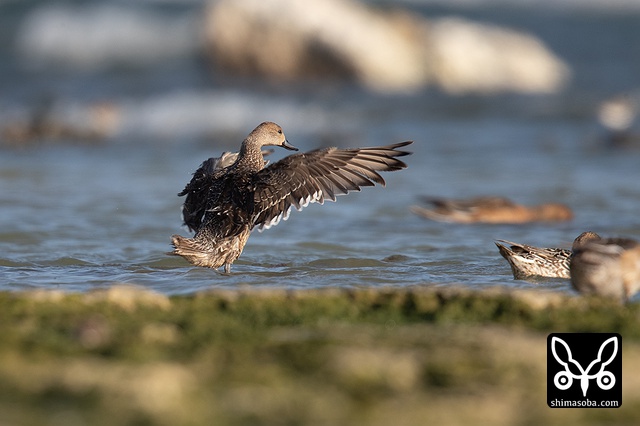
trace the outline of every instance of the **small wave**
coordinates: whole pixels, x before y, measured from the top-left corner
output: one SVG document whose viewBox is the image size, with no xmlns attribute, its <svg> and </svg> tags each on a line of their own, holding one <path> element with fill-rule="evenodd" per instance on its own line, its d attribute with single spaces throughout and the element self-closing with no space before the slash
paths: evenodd
<svg viewBox="0 0 640 426">
<path fill-rule="evenodd" d="M 375 259 L 359 258 L 329 258 L 325 259 L 320 259 L 309 262 L 308 266 L 319 268 L 335 268 L 340 269 L 363 268 L 376 268 L 385 267 L 388 265 L 381 261 Z"/>
<path fill-rule="evenodd" d="M 0 267 L 13 268 L 27 268 L 35 266 L 32 262 L 20 261 L 13 260 L 5 258 L 0 258 Z"/>
<path fill-rule="evenodd" d="M 161 136 L 173 136 L 177 134 L 196 136 L 204 134 L 247 132 L 267 118 L 272 121 L 278 122 L 285 126 L 287 132 L 308 134 L 322 131 L 336 123 L 329 112 L 319 103 L 301 103 L 286 97 L 263 96 L 234 91 L 216 90 L 204 91 L 179 90 L 138 101 L 126 101 L 120 104 L 122 121 L 120 128 L 122 134 L 149 134 Z"/>
<path fill-rule="evenodd" d="M 80 266 L 96 266 L 95 264 L 75 257 L 68 256 L 65 256 L 55 259 L 42 262 L 42 266 L 54 266 L 59 267 Z"/>
</svg>

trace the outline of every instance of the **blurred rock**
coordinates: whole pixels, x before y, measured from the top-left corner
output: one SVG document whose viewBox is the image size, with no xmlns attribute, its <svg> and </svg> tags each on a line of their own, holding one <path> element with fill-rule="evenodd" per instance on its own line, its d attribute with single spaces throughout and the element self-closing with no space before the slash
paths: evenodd
<svg viewBox="0 0 640 426">
<path fill-rule="evenodd" d="M 603 126 L 612 131 L 625 131 L 629 129 L 635 120 L 637 116 L 638 105 L 635 99 L 625 93 L 605 100 L 599 105 L 598 112 L 598 120 Z"/>
<path fill-rule="evenodd" d="M 432 21 L 426 25 L 429 54 L 433 73 L 432 77 L 435 83 L 447 91 L 454 93 L 511 91 L 525 93 L 550 93 L 559 90 L 567 80 L 570 74 L 568 66 L 547 49 L 542 42 L 533 36 L 513 30 L 490 25 L 481 24 L 457 18 L 445 18 Z"/>
<path fill-rule="evenodd" d="M 626 149 L 632 148 L 637 149 L 640 145 L 640 134 L 637 129 L 638 117 L 638 111 L 640 104 L 640 92 L 636 90 L 631 92 L 619 94 L 603 101 L 599 105 L 597 111 L 597 116 L 598 122 L 602 125 L 605 130 L 604 143 L 605 148 L 617 149 L 621 148 Z"/>
<path fill-rule="evenodd" d="M 259 0 L 221 1 L 213 3 L 206 17 L 206 39 L 211 48 L 217 64 L 230 71 L 287 79 L 309 76 L 325 76 L 354 77 L 368 86 L 382 90 L 406 90 L 421 86 L 424 81 L 425 70 L 419 46 L 412 42 L 413 36 L 398 30 L 396 22 L 383 14 L 379 14 L 356 2 L 338 0 L 299 2 L 291 0 L 277 0 L 266 2 Z"/>
<path fill-rule="evenodd" d="M 428 85 L 436 85 L 451 93 L 473 92 L 486 93 L 509 91 L 529 93 L 547 93 L 559 90 L 569 77 L 569 68 L 537 39 L 524 33 L 456 18 L 429 20 L 407 12 L 376 9 L 352 0 L 309 0 L 302 2 L 291 0 L 220 0 L 211 3 L 205 16 L 205 42 L 209 52 L 218 67 L 228 72 L 285 80 L 326 77 L 354 79 L 370 89 L 381 92 L 409 92 Z"/>
</svg>

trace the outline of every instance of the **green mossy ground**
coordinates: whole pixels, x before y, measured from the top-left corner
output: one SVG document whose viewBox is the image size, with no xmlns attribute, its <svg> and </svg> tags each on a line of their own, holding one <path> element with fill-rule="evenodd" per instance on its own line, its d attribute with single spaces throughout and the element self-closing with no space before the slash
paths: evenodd
<svg viewBox="0 0 640 426">
<path fill-rule="evenodd" d="M 640 305 L 621 306 L 609 301 L 541 292 L 421 287 L 404 289 L 260 290 L 216 291 L 189 296 L 166 296 L 126 286 L 116 286 L 110 289 L 84 294 L 53 292 L 0 293 L 0 425 L 283 425 L 316 424 L 425 425 L 491 424 L 495 425 L 640 424 Z M 619 332 L 623 337 L 623 407 L 616 409 L 549 409 L 546 404 L 546 339 L 549 332 Z"/>
</svg>

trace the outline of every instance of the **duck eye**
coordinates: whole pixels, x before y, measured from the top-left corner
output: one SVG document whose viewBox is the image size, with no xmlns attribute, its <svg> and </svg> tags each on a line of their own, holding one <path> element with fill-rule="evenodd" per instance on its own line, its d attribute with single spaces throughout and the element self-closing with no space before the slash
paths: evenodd
<svg viewBox="0 0 640 426">
<path fill-rule="evenodd" d="M 282 134 L 282 130 L 280 128 L 278 131 L 279 134 Z"/>
</svg>

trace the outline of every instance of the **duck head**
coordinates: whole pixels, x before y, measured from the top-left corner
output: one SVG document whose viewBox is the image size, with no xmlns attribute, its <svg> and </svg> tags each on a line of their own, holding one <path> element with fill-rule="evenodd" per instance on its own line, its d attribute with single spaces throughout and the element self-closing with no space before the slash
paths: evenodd
<svg viewBox="0 0 640 426">
<path fill-rule="evenodd" d="M 299 149 L 289 143 L 281 127 L 277 124 L 273 122 L 263 122 L 253 130 L 247 139 L 256 140 L 260 146 L 279 146 L 289 150 L 297 151 Z"/>
</svg>

